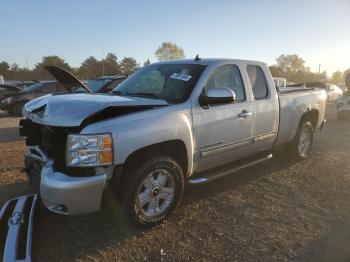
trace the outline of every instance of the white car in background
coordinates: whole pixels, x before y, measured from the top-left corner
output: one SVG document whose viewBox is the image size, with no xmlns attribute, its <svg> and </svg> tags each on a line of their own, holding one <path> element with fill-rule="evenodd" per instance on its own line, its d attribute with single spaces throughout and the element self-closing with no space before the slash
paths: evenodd
<svg viewBox="0 0 350 262">
<path fill-rule="evenodd" d="M 345 82 L 347 89 L 338 99 L 337 104 L 337 116 L 338 120 L 344 120 L 350 116 L 350 70 L 349 70 L 344 73 Z"/>
<path fill-rule="evenodd" d="M 345 120 L 349 115 L 350 117 L 350 92 L 348 91 L 346 91 L 342 96 L 341 95 L 337 101 L 337 119 L 340 120 Z"/>
<path fill-rule="evenodd" d="M 284 78 L 273 77 L 274 85 L 275 83 L 276 88 L 282 88 L 287 86 L 287 80 L 288 79 Z"/>
<path fill-rule="evenodd" d="M 342 89 L 336 85 L 332 84 L 326 84 L 327 101 L 329 102 L 333 102 L 337 101 L 339 97 L 341 97 L 343 93 Z"/>
</svg>

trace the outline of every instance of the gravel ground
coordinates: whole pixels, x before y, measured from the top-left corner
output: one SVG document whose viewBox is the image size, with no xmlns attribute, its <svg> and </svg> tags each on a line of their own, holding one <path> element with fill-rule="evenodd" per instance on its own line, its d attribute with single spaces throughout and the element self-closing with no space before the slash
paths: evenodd
<svg viewBox="0 0 350 262">
<path fill-rule="evenodd" d="M 323 132 L 317 135 L 312 156 L 307 160 L 295 163 L 284 156 L 289 153 L 280 151 L 272 161 L 245 170 L 207 185 L 187 187 L 183 202 L 176 214 L 163 224 L 150 230 L 142 231 L 133 227 L 128 221 L 123 211 L 115 200 L 110 189 L 105 192 L 102 211 L 94 214 L 72 217 L 68 217 L 52 214 L 39 207 L 37 211 L 33 239 L 33 255 L 35 261 L 158 261 L 215 260 L 246 261 L 350 261 L 350 250 L 346 244 L 350 241 L 349 219 L 350 215 L 350 163 L 348 159 L 350 151 L 350 123 L 338 123 L 334 116 L 334 105 L 328 105 L 327 112 L 328 124 Z M 0 202 L 18 194 L 23 194 L 27 188 L 27 179 L 22 172 L 24 145 L 17 133 L 18 118 L 12 118 L 0 113 Z"/>
</svg>

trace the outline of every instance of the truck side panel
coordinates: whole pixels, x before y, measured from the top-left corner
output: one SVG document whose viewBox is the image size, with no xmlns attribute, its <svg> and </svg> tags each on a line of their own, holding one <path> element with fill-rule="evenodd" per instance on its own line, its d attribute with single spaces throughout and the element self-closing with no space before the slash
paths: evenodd
<svg viewBox="0 0 350 262">
<path fill-rule="evenodd" d="M 176 110 L 172 107 L 165 107 L 161 109 L 150 110 L 139 113 L 135 113 L 132 118 L 127 115 L 122 117 L 113 118 L 108 120 L 95 123 L 88 126 L 81 131 L 81 134 L 98 133 L 102 133 L 106 130 L 113 130 L 112 134 L 114 141 L 114 161 L 115 165 L 123 165 L 129 156 L 136 151 L 145 147 L 159 143 L 171 141 L 175 139 L 183 142 L 186 147 L 188 164 L 187 169 L 189 174 L 192 174 L 193 165 L 194 145 L 191 121 L 191 115 L 189 110 L 184 110 L 189 106 L 186 104 L 177 105 L 178 110 Z"/>
<path fill-rule="evenodd" d="M 298 91 L 300 90 L 293 92 L 279 92 L 280 110 L 280 122 L 278 136 L 277 135 L 276 145 L 284 144 L 292 141 L 297 131 L 301 117 L 308 111 L 316 110 L 318 114 L 315 130 L 317 130 L 321 125 L 324 118 L 325 110 L 326 96 L 324 90 L 316 90 Z"/>
</svg>

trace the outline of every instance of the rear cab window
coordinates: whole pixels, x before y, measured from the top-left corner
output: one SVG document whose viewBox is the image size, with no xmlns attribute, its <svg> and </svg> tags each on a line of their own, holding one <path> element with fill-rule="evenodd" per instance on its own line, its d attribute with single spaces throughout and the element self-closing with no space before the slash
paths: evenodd
<svg viewBox="0 0 350 262">
<path fill-rule="evenodd" d="M 267 99 L 269 94 L 269 91 L 266 79 L 263 71 L 261 67 L 256 65 L 248 65 L 247 67 L 247 71 L 251 85 L 253 93 L 255 100 Z"/>
</svg>

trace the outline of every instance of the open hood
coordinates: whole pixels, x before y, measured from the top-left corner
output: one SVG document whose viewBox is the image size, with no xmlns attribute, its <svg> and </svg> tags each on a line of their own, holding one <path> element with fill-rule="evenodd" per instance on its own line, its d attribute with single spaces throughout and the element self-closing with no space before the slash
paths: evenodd
<svg viewBox="0 0 350 262">
<path fill-rule="evenodd" d="M 74 94 L 51 94 L 40 97 L 27 103 L 24 108 L 23 112 L 23 116 L 37 123 L 51 126 L 74 127 L 83 126 L 89 123 L 127 114 L 141 111 L 158 107 L 167 106 L 167 102 L 163 100 L 142 98 L 138 97 L 124 97 L 115 95 L 103 94 L 87 94 L 78 93 Z"/>
<path fill-rule="evenodd" d="M 84 88 L 87 92 L 92 93 L 92 91 L 75 76 L 69 72 L 68 71 L 56 66 L 45 66 L 44 68 L 59 82 L 62 86 L 70 92 L 73 92 L 79 88 Z"/>
</svg>

